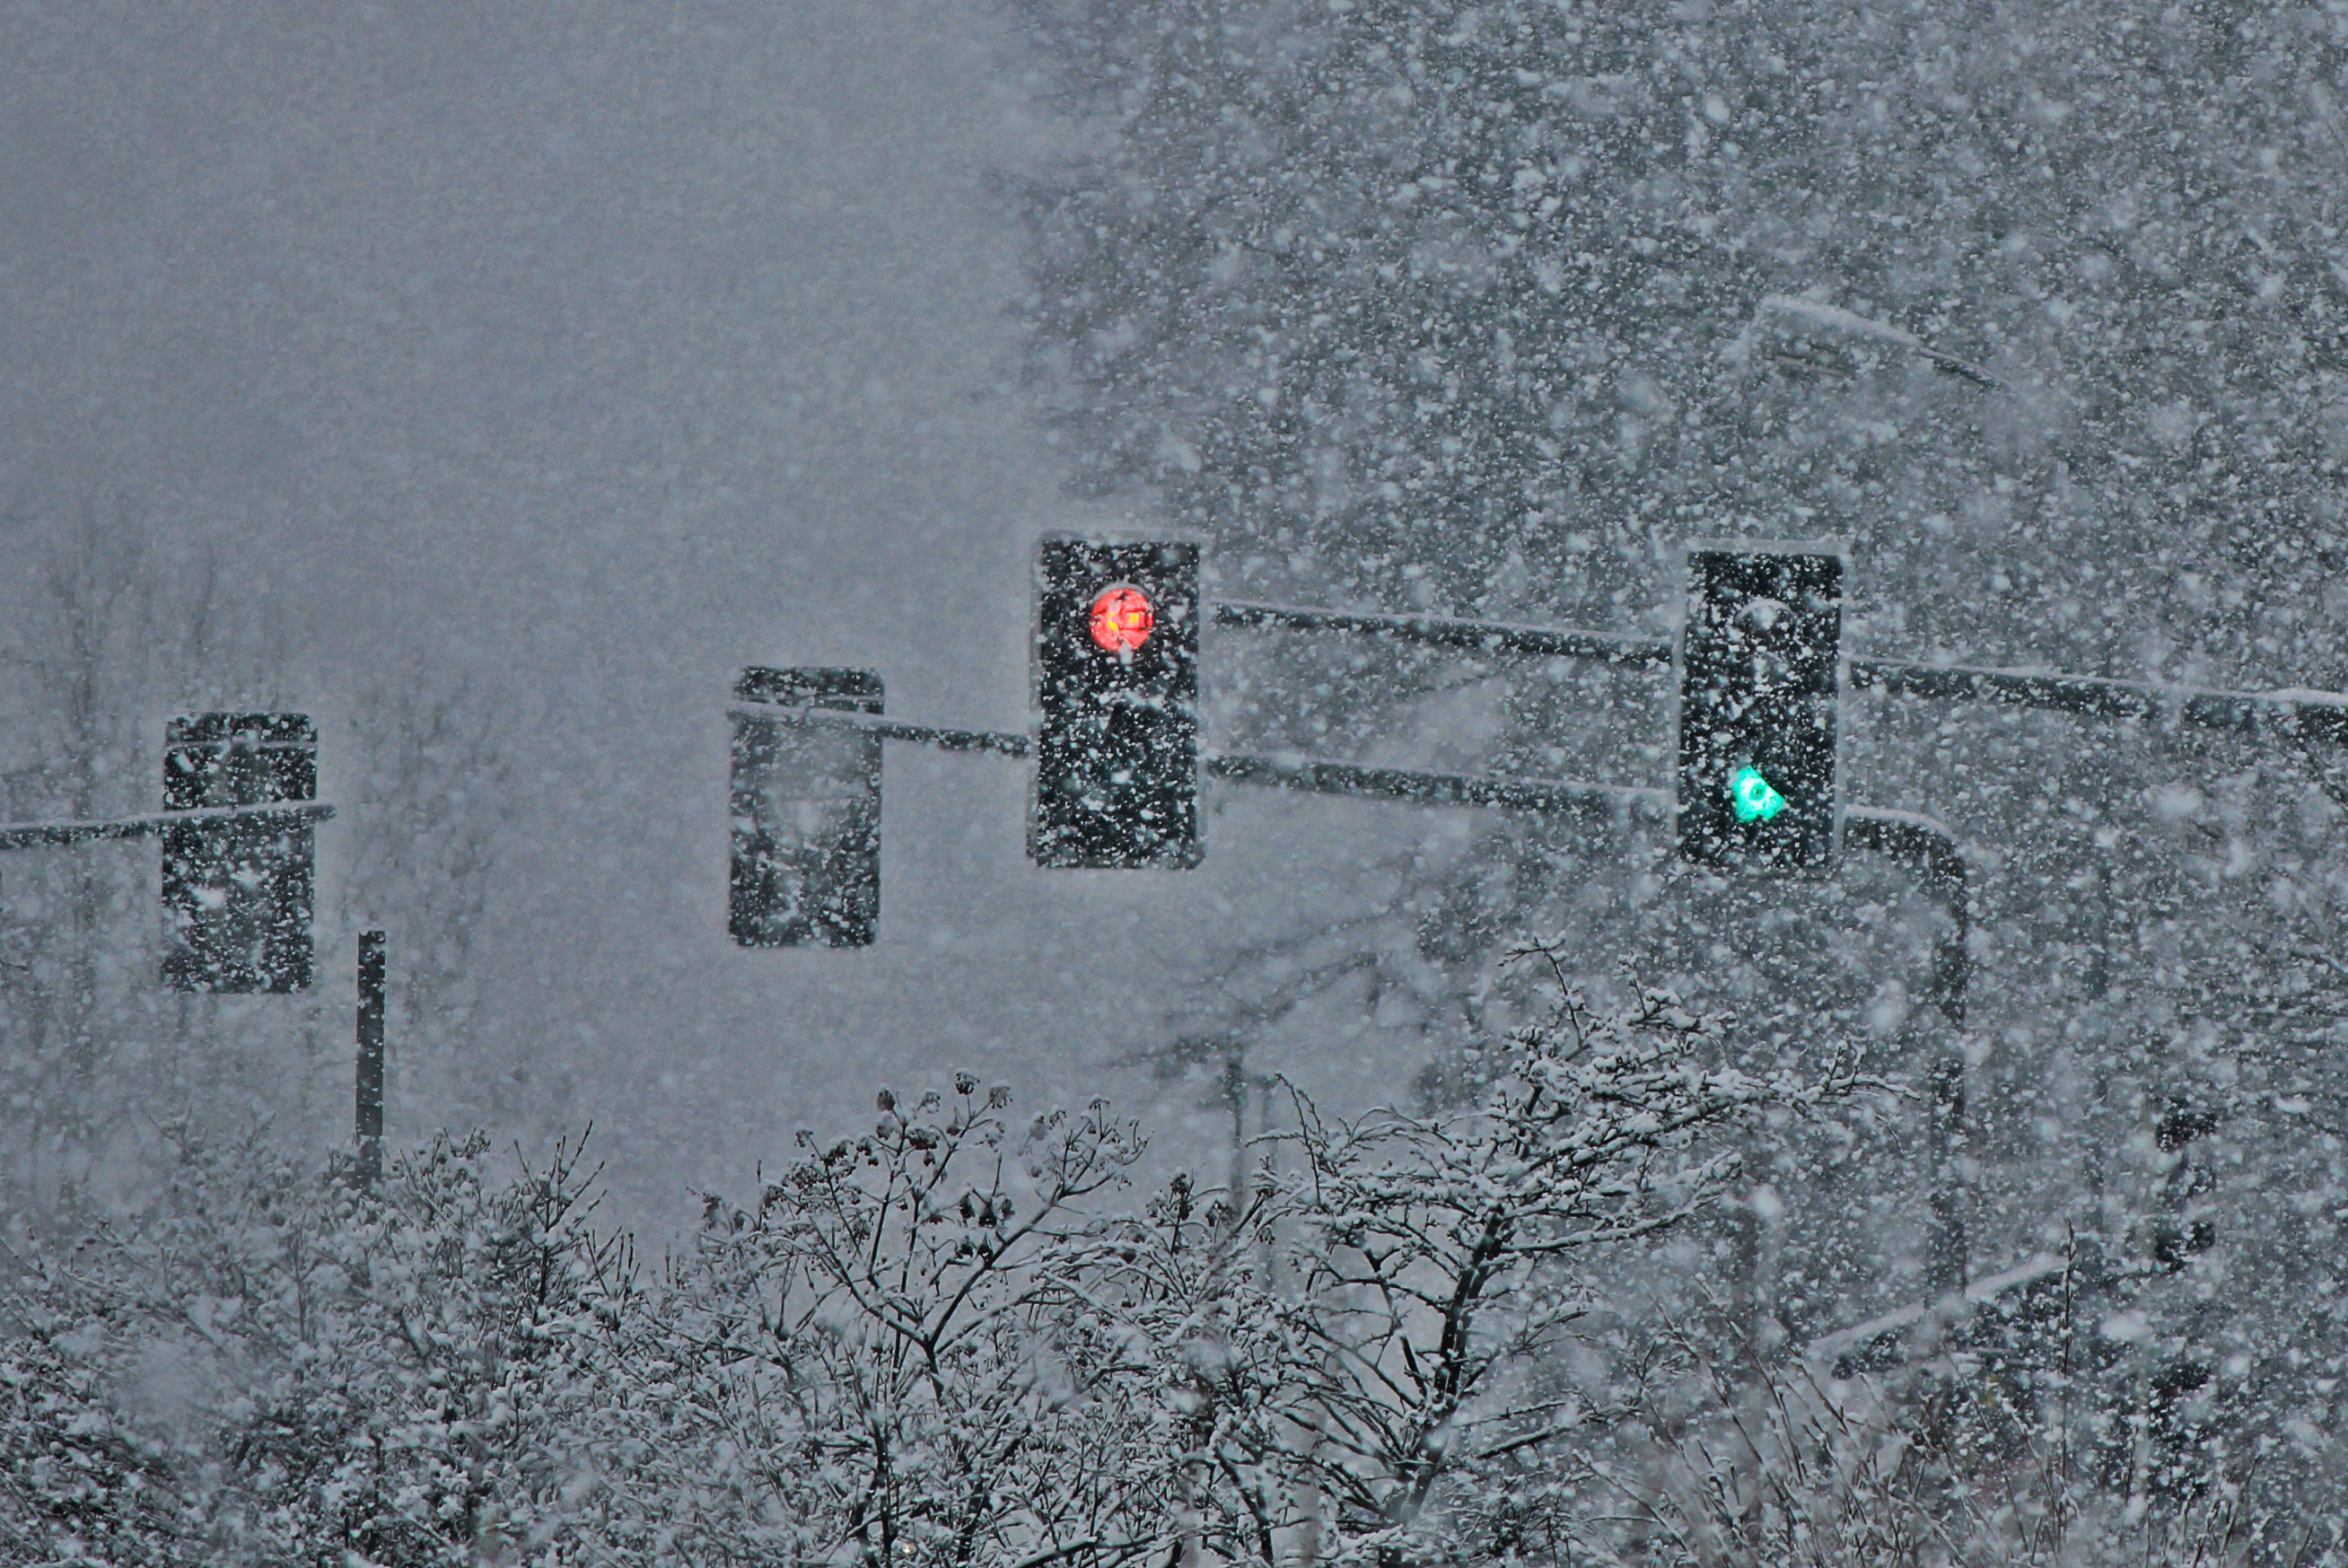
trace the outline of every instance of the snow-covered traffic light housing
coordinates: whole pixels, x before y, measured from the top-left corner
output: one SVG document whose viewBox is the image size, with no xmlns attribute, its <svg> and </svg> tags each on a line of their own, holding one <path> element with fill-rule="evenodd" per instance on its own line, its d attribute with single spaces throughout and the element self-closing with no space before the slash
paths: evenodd
<svg viewBox="0 0 2348 1568">
<path fill-rule="evenodd" d="M 211 818 L 170 826 L 163 833 L 161 894 L 168 926 L 162 975 L 171 988 L 190 992 L 286 994 L 309 987 L 314 975 L 314 829 L 310 819 L 255 814 Z M 308 715 L 209 713 L 170 719 L 167 727 L 162 780 L 166 812 L 310 801 L 316 796 L 316 730 Z"/>
<path fill-rule="evenodd" d="M 1053 536 L 1038 544 L 1035 654 L 1040 719 L 1029 851 L 1037 864 L 1048 867 L 1188 868 L 1202 858 L 1198 810 L 1199 582 L 1200 547 L 1188 542 L 1112 542 Z"/>
<path fill-rule="evenodd" d="M 879 916 L 883 738 L 876 731 L 822 722 L 823 712 L 878 717 L 883 711 L 883 683 L 876 673 L 850 669 L 778 669 L 754 667 L 742 671 L 733 692 L 738 702 L 758 707 L 734 711 L 731 755 L 729 934 L 744 948 L 861 947 L 873 943 Z"/>
<path fill-rule="evenodd" d="M 1823 874 L 1832 854 L 1835 815 L 1836 710 L 1844 564 L 1839 553 L 1776 549 L 1692 550 L 1687 554 L 1687 610 L 1679 646 L 1678 843 L 1682 856 L 1695 864 Z"/>
</svg>

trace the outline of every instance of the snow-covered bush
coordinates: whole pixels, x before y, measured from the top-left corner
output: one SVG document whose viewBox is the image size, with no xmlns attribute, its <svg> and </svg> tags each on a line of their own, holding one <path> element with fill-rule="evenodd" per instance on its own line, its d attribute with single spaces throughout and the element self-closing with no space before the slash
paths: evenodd
<svg viewBox="0 0 2348 1568">
<path fill-rule="evenodd" d="M 1574 1331 L 1607 1249 L 1666 1231 L 1718 1195 L 1739 1157 L 1716 1133 L 1764 1105 L 1815 1109 L 1859 1081 L 1840 1061 L 1765 1082 L 1719 1064 L 1720 1025 L 1657 993 L 1609 1016 L 1567 992 L 1545 1021 L 1491 1046 L 1475 1105 L 1427 1117 L 1389 1109 L 1338 1122 L 1292 1090 L 1295 1117 L 1250 1191 L 1206 1195 L 1181 1178 L 1135 1213 L 1111 1204 L 1140 1148 L 1136 1130 L 1099 1107 L 1038 1117 L 1016 1135 L 1002 1115 L 1009 1096 L 967 1077 L 910 1107 L 885 1090 L 871 1134 L 805 1146 L 752 1206 L 712 1196 L 693 1246 L 610 1349 L 624 1439 L 604 1447 L 613 1543 L 649 1561 L 1114 1563 L 1180 1549 L 1272 1565 L 1300 1553 L 1380 1563 L 1466 1559 L 1544 1502 L 1546 1469 L 1590 1415 L 1531 1375 Z"/>
<path fill-rule="evenodd" d="M 1146 1562 L 1419 1565 L 1591 1560 L 1669 1566 L 1789 1562 L 1824 1568 L 2272 1558 L 2302 1540 L 2324 1562 L 2321 1515 L 2276 1484 L 2281 1450 L 2252 1430 L 2116 1477 L 2107 1439 L 2127 1433 L 2125 1315 L 2100 1263 L 2027 1273 L 2038 1294 L 1924 1312 L 1880 1367 L 1741 1336 L 1742 1313 L 1673 1315 L 1721 1290 L 1700 1215 L 1787 1126 L 1878 1085 L 1830 1047 L 1763 1078 L 1732 1065 L 1723 1021 L 1653 990 L 1619 1012 L 1594 1009 L 1539 947 L 1558 989 L 1539 1022 L 1486 1043 L 1454 1073 L 1454 1108 L 1328 1116 L 1299 1089 L 1238 1191 L 1205 1191 L 1185 1177 L 1133 1203 L 1140 1131 L 1099 1103 L 1014 1120 L 1008 1090 L 970 1078 L 910 1101 L 884 1091 L 870 1133 L 802 1144 L 750 1203 L 708 1194 L 701 1225 L 644 1282 L 626 1237 L 597 1233 L 576 1148 L 498 1181 L 483 1138 L 435 1140 L 365 1188 L 343 1161 L 306 1170 L 262 1146 L 181 1143 L 177 1181 L 149 1212 L 94 1225 L 72 1246 L 23 1243 L 0 1323 L 0 1561 L 50 1565 L 829 1564 L 1109 1568 Z M 1869 1325 L 1845 1349 L 1890 1344 Z"/>
<path fill-rule="evenodd" d="M 1036 1116 L 1020 1131 L 1005 1123 L 1008 1091 L 959 1074 L 951 1095 L 927 1094 L 910 1105 L 882 1089 L 878 1123 L 867 1136 L 820 1141 L 803 1133 L 801 1153 L 747 1206 L 710 1194 L 703 1225 L 644 1311 L 611 1344 L 619 1441 L 607 1479 L 614 1545 L 637 1562 L 949 1563 L 1122 1560 L 1159 1533 L 1140 1438 L 1156 1423 L 1134 1400 L 1114 1317 L 1091 1297 L 1110 1240 L 1097 1203 L 1120 1189 L 1140 1148 L 1137 1130 L 1099 1105 Z"/>
<path fill-rule="evenodd" d="M 168 1450 L 151 1436 L 122 1419 L 109 1403 L 75 1332 L 83 1326 L 63 1326 L 44 1315 L 34 1318 L 0 1350 L 0 1560 L 14 1563 L 101 1564 L 138 1568 L 177 1563 L 189 1510 L 174 1481 Z"/>
<path fill-rule="evenodd" d="M 1178 1363 L 1185 1526 L 1218 1558 L 1274 1564 L 1301 1551 L 1340 1562 L 1390 1563 L 1475 1560 L 1551 1525 L 1573 1499 L 1559 1460 L 1599 1412 L 1542 1376 L 1604 1294 L 1602 1274 L 1619 1249 L 1668 1231 L 1716 1198 L 1739 1167 L 1739 1150 L 1719 1135 L 1766 1106 L 1813 1111 L 1862 1082 L 1840 1057 L 1764 1080 L 1720 1063 L 1723 1024 L 1653 990 L 1619 1013 L 1599 1013 L 1566 986 L 1543 1021 L 1492 1043 L 1482 1057 L 1480 1094 L 1462 1110 L 1422 1115 L 1385 1108 L 1349 1122 L 1327 1117 L 1293 1091 L 1296 1129 L 1272 1140 L 1279 1161 L 1229 1219 L 1134 1227 L 1133 1236 L 1159 1243 L 1129 1264 L 1128 1308 L 1160 1357 Z"/>
<path fill-rule="evenodd" d="M 394 1165 L 377 1193 L 360 1189 L 338 1165 L 320 1176 L 253 1142 L 222 1149 L 183 1142 L 174 1184 L 156 1208 L 133 1219 L 99 1225 L 70 1251 L 34 1251 L 9 1305 L 8 1388 L 0 1450 L 34 1456 L 1 1497 L 0 1534 L 21 1562 L 431 1565 L 472 1563 L 482 1542 L 550 1533 L 542 1508 L 575 1474 L 576 1400 L 589 1386 L 573 1348 L 597 1305 L 623 1301 L 624 1243 L 591 1235 L 575 1150 L 561 1149 L 545 1170 L 501 1185 L 488 1177 L 486 1139 L 441 1140 Z"/>
<path fill-rule="evenodd" d="M 1641 1409 L 1625 1426 L 1611 1459 L 1591 1466 L 1591 1516 L 1609 1522 L 1575 1532 L 1601 1558 L 1634 1543 L 1636 1556 L 1658 1568 L 1703 1568 L 1758 1563 L 1794 1568 L 2015 1568 L 2032 1564 L 2227 1563 L 2327 1560 L 2331 1522 L 2264 1511 L 2243 1484 L 2245 1467 L 2206 1463 L 2194 1486 L 2156 1500 L 2100 1479 L 2086 1432 L 2063 1423 L 2019 1422 L 1978 1357 L 1952 1345 L 1897 1374 L 1841 1378 L 1804 1361 L 1691 1359 L 1684 1365 L 1703 1388 L 1693 1408 Z M 2081 1418 L 2098 1394 L 2097 1380 L 2084 1365 L 2069 1381 L 2066 1412 Z"/>
</svg>

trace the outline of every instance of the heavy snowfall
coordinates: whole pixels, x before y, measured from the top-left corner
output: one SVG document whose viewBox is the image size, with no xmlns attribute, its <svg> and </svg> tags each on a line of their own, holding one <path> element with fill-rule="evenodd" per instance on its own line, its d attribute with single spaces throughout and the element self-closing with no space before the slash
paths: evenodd
<svg viewBox="0 0 2348 1568">
<path fill-rule="evenodd" d="M 465 6 L 99 0 L 0 16 L 0 1563 L 71 1568 L 792 1564 L 792 1568 L 2348 1566 L 2348 3 L 2216 0 L 730 0 Z M 1096 699 L 1144 738 L 1127 756 L 1055 727 Z M 1082 819 L 1081 771 L 1149 805 Z"/>
</svg>

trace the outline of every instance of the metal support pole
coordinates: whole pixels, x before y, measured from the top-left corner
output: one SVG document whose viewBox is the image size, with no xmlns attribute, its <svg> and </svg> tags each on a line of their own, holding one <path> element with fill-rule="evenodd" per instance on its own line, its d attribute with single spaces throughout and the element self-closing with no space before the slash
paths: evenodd
<svg viewBox="0 0 2348 1568">
<path fill-rule="evenodd" d="M 2162 724 L 2178 723 L 2252 736 L 2348 743 L 2348 698 L 2336 694 L 2301 690 L 2259 693 L 2199 688 L 2028 671 L 1928 665 L 1857 657 L 1849 662 L 1851 686 L 1922 698 L 1985 701 L 2006 706 Z"/>
<path fill-rule="evenodd" d="M 1568 813 L 1605 818 L 1633 813 L 1659 822 L 1670 820 L 1671 798 L 1666 792 L 1652 789 L 1572 780 L 1493 775 L 1457 775 L 1361 766 L 1307 758 L 1277 758 L 1208 753 L 1201 758 L 1201 771 L 1226 780 L 1294 792 L 1391 799 L 1416 805 L 1479 807 L 1544 814 Z"/>
<path fill-rule="evenodd" d="M 727 707 L 728 714 L 756 719 L 778 719 L 811 727 L 857 730 L 888 739 L 932 745 L 949 751 L 994 751 L 1014 758 L 1033 755 L 1033 738 L 1023 734 L 961 730 L 907 724 L 855 712 L 799 705 L 737 700 Z"/>
<path fill-rule="evenodd" d="M 1844 813 L 1843 840 L 1846 847 L 1876 851 L 1917 872 L 1926 891 L 1941 903 L 1951 918 L 1936 946 L 1931 997 L 1952 1026 L 1934 1054 L 1927 1075 L 1927 1101 L 1931 1231 L 1926 1284 L 1935 1296 L 1965 1288 L 1969 1262 L 1963 1175 L 1966 1104 L 1965 1064 L 1962 1042 L 1954 1030 L 1963 1023 L 1970 970 L 1968 889 L 1965 866 L 1952 837 L 1943 825 L 1919 814 L 1856 807 Z"/>
<path fill-rule="evenodd" d="M 1364 766 L 1306 757 L 1262 757 L 1202 751 L 1200 772 L 1224 780 L 1293 792 L 1397 800 L 1416 805 L 1478 807 L 1540 813 L 1609 814 L 1626 811 L 1657 821 L 1669 820 L 1672 796 L 1663 789 L 1576 780 L 1495 775 L 1462 775 Z M 1032 755 L 1032 738 L 1020 734 L 959 730 L 906 724 L 856 713 L 797 707 L 736 702 L 727 711 L 756 718 L 787 715 L 790 722 L 813 727 L 851 730 L 953 751 L 991 751 L 1016 758 Z"/>
<path fill-rule="evenodd" d="M 357 981 L 355 1131 L 358 1144 L 358 1175 L 362 1183 L 372 1188 L 381 1174 L 384 1116 L 386 933 L 371 929 L 360 934 Z"/>
</svg>

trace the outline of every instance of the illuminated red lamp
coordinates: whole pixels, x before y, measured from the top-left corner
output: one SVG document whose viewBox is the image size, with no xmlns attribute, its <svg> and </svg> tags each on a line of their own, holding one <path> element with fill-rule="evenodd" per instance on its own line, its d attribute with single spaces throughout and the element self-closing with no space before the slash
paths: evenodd
<svg viewBox="0 0 2348 1568">
<path fill-rule="evenodd" d="M 1107 652 L 1126 655 L 1144 645 L 1155 627 L 1155 614 L 1150 602 L 1141 592 L 1128 585 L 1107 588 L 1095 600 L 1089 614 L 1090 634 L 1097 645 Z"/>
</svg>

